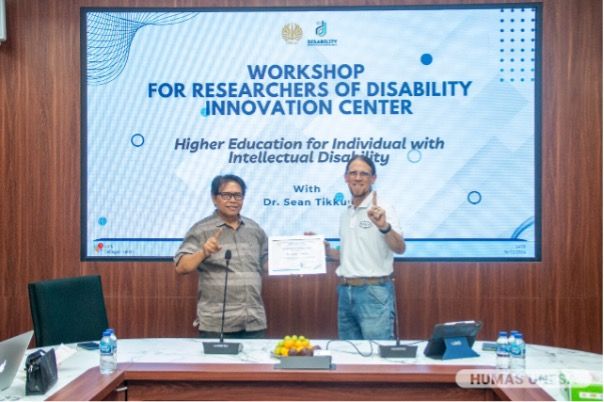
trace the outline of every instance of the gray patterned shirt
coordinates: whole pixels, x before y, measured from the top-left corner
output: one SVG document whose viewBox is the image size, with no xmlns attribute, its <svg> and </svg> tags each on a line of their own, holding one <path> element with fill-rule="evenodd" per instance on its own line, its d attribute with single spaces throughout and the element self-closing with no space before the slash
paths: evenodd
<svg viewBox="0 0 604 402">
<path fill-rule="evenodd" d="M 193 225 L 186 234 L 173 260 L 177 263 L 184 254 L 191 254 L 202 250 L 202 246 L 216 231 L 220 227 L 224 227 L 219 241 L 223 249 L 207 258 L 199 265 L 197 317 L 193 324 L 201 331 L 220 332 L 223 303 L 226 262 L 224 257 L 226 250 L 231 250 L 232 254 L 229 267 L 224 328 L 224 332 L 255 331 L 266 329 L 266 315 L 261 295 L 263 266 L 268 257 L 268 239 L 262 228 L 251 219 L 241 216 L 238 230 L 231 229 L 216 212 Z"/>
</svg>

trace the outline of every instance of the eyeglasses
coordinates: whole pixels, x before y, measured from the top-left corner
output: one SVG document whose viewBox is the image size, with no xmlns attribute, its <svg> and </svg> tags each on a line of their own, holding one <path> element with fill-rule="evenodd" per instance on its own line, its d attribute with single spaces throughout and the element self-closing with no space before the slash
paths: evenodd
<svg viewBox="0 0 604 402">
<path fill-rule="evenodd" d="M 244 197 L 242 193 L 221 192 L 220 192 L 218 194 L 222 200 L 227 201 L 233 199 L 237 201 L 241 201 Z"/>
<path fill-rule="evenodd" d="M 364 171 L 351 171 L 347 172 L 347 175 L 351 177 L 356 177 L 367 178 L 372 175 L 371 174 L 371 173 Z"/>
</svg>

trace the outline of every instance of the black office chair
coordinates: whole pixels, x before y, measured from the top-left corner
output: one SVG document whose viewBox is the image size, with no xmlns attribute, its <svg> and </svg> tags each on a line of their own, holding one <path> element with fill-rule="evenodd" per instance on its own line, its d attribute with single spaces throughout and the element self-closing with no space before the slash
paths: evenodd
<svg viewBox="0 0 604 402">
<path fill-rule="evenodd" d="M 104 330 L 108 328 L 108 322 L 100 275 L 66 278 L 28 283 L 29 298 L 36 343 L 37 347 L 94 340 L 100 339 Z"/>
</svg>

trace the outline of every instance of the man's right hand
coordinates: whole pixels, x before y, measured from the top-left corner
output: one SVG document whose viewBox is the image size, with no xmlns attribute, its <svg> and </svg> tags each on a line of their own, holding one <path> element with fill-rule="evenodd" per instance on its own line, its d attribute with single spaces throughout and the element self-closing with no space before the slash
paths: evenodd
<svg viewBox="0 0 604 402">
<path fill-rule="evenodd" d="M 215 231 L 205 243 L 201 246 L 201 250 L 194 253 L 182 255 L 176 265 L 176 272 L 179 274 L 187 274 L 196 270 L 203 261 L 211 255 L 221 250 L 223 248 L 220 244 L 220 238 L 223 231 L 222 227 Z"/>
<path fill-rule="evenodd" d="M 220 238 L 224 229 L 222 228 L 217 229 L 203 245 L 202 247 L 206 258 L 222 249 L 222 247 L 220 244 Z"/>
</svg>

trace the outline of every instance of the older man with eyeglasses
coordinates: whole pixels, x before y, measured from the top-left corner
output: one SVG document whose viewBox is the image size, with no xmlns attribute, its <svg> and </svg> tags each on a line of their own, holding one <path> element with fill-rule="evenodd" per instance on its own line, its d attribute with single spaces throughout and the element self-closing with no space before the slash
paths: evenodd
<svg viewBox="0 0 604 402">
<path fill-rule="evenodd" d="M 328 248 L 326 252 L 329 258 L 341 261 L 336 273 L 339 279 L 338 290 L 338 332 L 340 339 L 360 339 L 379 340 L 394 339 L 394 289 L 392 281 L 393 269 L 393 253 L 404 253 L 405 244 L 394 209 L 388 205 L 378 202 L 377 194 L 372 187 L 377 178 L 375 165 L 372 160 L 363 155 L 355 155 L 347 164 L 344 177 L 352 196 L 352 203 L 343 213 L 340 220 L 340 250 Z"/>
<path fill-rule="evenodd" d="M 220 333 L 224 291 L 226 262 L 225 251 L 231 250 L 224 327 L 224 338 L 264 338 L 267 323 L 264 305 L 261 295 L 262 285 L 262 276 L 268 259 L 268 239 L 263 229 L 254 221 L 240 214 L 247 189 L 245 183 L 239 176 L 229 174 L 215 177 L 211 184 L 211 196 L 216 209 L 213 214 L 194 224 L 186 234 L 174 258 L 177 273 L 184 274 L 199 271 L 197 317 L 193 325 L 198 328 L 200 337 L 207 338 L 218 338 Z"/>
</svg>

